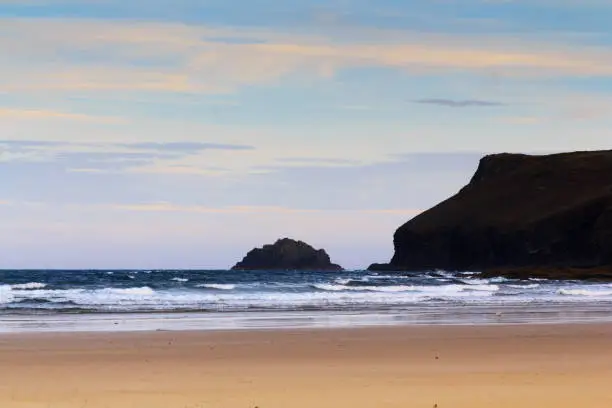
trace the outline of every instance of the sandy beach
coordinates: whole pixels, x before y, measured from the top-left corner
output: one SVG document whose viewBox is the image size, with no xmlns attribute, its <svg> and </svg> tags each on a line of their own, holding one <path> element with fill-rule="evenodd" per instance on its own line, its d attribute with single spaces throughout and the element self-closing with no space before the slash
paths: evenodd
<svg viewBox="0 0 612 408">
<path fill-rule="evenodd" d="M 459 408 L 502 407 L 612 407 L 612 358 L 611 347 L 612 325 L 435 326 L 332 330 L 197 332 L 10 334 L 0 336 L 0 406 L 4 408 L 136 408 L 229 408 L 346 407 L 357 408 L 390 407 Z"/>
</svg>

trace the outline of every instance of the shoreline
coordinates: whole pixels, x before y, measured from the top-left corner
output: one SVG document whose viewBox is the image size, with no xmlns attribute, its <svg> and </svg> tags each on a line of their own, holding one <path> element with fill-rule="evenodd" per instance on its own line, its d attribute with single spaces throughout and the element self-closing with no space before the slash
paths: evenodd
<svg viewBox="0 0 612 408">
<path fill-rule="evenodd" d="M 362 310 L 348 311 L 336 310 L 314 311 L 274 311 L 209 313 L 195 312 L 101 313 L 67 314 L 0 314 L 0 335 L 10 333 L 17 334 L 21 333 L 140 332 L 170 331 L 175 332 L 210 332 L 225 331 L 333 329 L 438 326 L 504 326 L 574 324 L 595 324 L 612 323 L 612 314 L 608 304 L 566 304 L 508 305 L 436 306 L 395 309 Z"/>
<path fill-rule="evenodd" d="M 612 324 L 561 324 L 500 326 L 416 326 L 339 329 L 222 331 L 212 332 L 42 333 L 0 335 L 0 360 L 4 363 L 0 375 L 0 406 L 10 408 L 134 408 L 232 408 L 237 407 L 290 408 L 358 408 L 451 407 L 455 408 L 576 407 L 604 408 L 612 406 L 609 382 L 612 377 L 612 356 L 609 352 L 609 340 L 612 335 Z"/>
</svg>

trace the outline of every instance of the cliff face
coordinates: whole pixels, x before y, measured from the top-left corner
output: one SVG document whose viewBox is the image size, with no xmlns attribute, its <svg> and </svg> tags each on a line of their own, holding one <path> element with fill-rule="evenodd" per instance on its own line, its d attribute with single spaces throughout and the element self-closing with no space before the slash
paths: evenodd
<svg viewBox="0 0 612 408">
<path fill-rule="evenodd" d="M 232 269 L 237 270 L 318 270 L 322 271 L 333 270 L 343 270 L 340 266 L 332 263 L 329 256 L 323 249 L 317 250 L 311 246 L 302 241 L 298 241 L 287 238 L 283 238 L 270 245 L 265 245 L 261 248 L 256 248 L 248 252 L 242 261 L 236 264 Z"/>
<path fill-rule="evenodd" d="M 601 267 L 612 269 L 612 151 L 594 151 L 537 156 L 510 154 L 497 154 L 484 157 L 469 184 L 452 197 L 411 220 L 399 228 L 394 235 L 395 254 L 389 265 L 372 265 L 372 269 L 419 270 L 441 269 L 462 271 L 511 270 L 518 268 L 575 268 L 579 269 Z"/>
</svg>

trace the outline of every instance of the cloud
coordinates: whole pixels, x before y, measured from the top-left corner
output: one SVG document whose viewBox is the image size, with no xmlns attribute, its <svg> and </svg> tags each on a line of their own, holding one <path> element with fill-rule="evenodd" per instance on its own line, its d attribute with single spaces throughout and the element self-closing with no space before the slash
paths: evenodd
<svg viewBox="0 0 612 408">
<path fill-rule="evenodd" d="M 145 156 L 81 155 L 37 162 L 16 161 L 0 163 L 0 172 L 6 176 L 2 186 L 3 197 L 23 201 L 39 201 L 53 203 L 80 203 L 85 205 L 111 203 L 118 205 L 127 205 L 131 210 L 151 213 L 158 212 L 171 212 L 179 214 L 189 214 L 209 212 L 246 212 L 250 213 L 291 210 L 307 211 L 371 211 L 393 214 L 426 208 L 459 190 L 474 172 L 482 153 L 465 154 L 418 154 L 389 157 L 387 162 L 338 166 L 315 163 L 297 166 L 292 164 L 266 168 L 260 173 L 239 173 L 212 168 L 208 174 L 183 172 L 150 174 L 139 170 L 148 166 L 140 163 L 149 159 L 164 163 L 168 160 Z"/>
<path fill-rule="evenodd" d="M 71 120 L 106 123 L 120 123 L 125 121 L 121 118 L 97 116 L 64 112 L 48 110 L 32 109 L 24 109 L 0 108 L 0 119 L 36 120 L 41 119 Z"/>
<path fill-rule="evenodd" d="M 51 160 L 61 164 L 72 170 L 84 168 L 87 169 L 101 169 L 111 171 L 124 169 L 147 164 L 159 160 L 181 158 L 182 154 L 155 153 L 135 152 L 61 152 L 54 155 Z"/>
<path fill-rule="evenodd" d="M 244 145 L 197 142 L 146 142 L 124 143 L 67 142 L 61 141 L 25 140 L 0 140 L 0 146 L 8 147 L 12 149 L 35 149 L 65 147 L 112 148 L 110 147 L 140 150 L 170 152 L 177 154 L 198 152 L 204 150 L 253 150 L 254 146 Z"/>
<path fill-rule="evenodd" d="M 338 36 L 332 31 L 315 35 L 307 35 L 251 28 L 218 28 L 167 23 L 154 23 L 88 20 L 57 20 L 40 18 L 30 20 L 8 19 L 0 20 L 0 47 L 4 52 L 0 59 L 4 76 L 0 80 L 0 91 L 48 92 L 53 91 L 135 91 L 189 93 L 222 93 L 233 92 L 243 86 L 269 83 L 297 75 L 327 78 L 344 69 L 375 67 L 396 69 L 419 75 L 428 75 L 451 72 L 469 72 L 487 75 L 520 76 L 612 76 L 612 54 L 607 47 L 589 47 L 554 44 L 499 37 L 486 39 L 464 36 L 430 35 L 396 31 L 352 29 L 352 36 Z M 223 38 L 239 38 L 243 41 L 228 41 Z"/>
<path fill-rule="evenodd" d="M 176 152 L 196 152 L 206 150 L 253 150 L 254 146 L 227 144 L 210 143 L 190 142 L 168 142 L 164 143 L 148 142 L 142 143 L 133 143 L 117 144 L 115 145 L 133 149 L 154 150 Z"/>
<path fill-rule="evenodd" d="M 133 204 L 121 205 L 111 205 L 112 209 L 122 210 L 144 212 L 177 212 L 200 213 L 266 213 L 270 212 L 275 213 L 312 212 L 317 210 L 299 209 L 292 209 L 274 206 L 240 206 L 218 207 L 210 207 L 198 205 L 181 205 L 164 202 L 158 203 Z"/>
<path fill-rule="evenodd" d="M 421 104 L 427 104 L 436 105 L 455 108 L 476 107 L 491 107 L 504 106 L 505 104 L 501 102 L 494 101 L 476 100 L 463 100 L 441 99 L 421 99 L 414 102 Z"/>
<path fill-rule="evenodd" d="M 253 150 L 254 146 L 244 145 L 198 142 L 144 142 L 122 143 L 105 143 L 83 142 L 50 141 L 44 140 L 0 140 L 0 145 L 22 148 L 37 148 L 67 146 L 87 146 L 91 147 L 110 146 L 125 148 L 129 149 L 146 150 L 173 151 L 178 152 L 208 150 Z"/>
<path fill-rule="evenodd" d="M 124 171 L 155 164 L 160 161 L 165 161 L 172 165 L 174 161 L 198 154 L 206 150 L 246 151 L 255 149 L 251 146 L 197 142 L 178 142 L 158 143 L 152 142 L 130 143 L 74 143 L 55 141 L 17 140 L 0 140 L 0 161 L 9 162 L 27 162 L 52 163 L 61 167 L 70 172 L 93 173 Z"/>
<path fill-rule="evenodd" d="M 301 165 L 315 165 L 326 166 L 349 165 L 359 165 L 361 162 L 357 160 L 341 158 L 310 157 L 309 157 L 281 157 L 276 160 L 277 162 L 290 164 Z"/>
<path fill-rule="evenodd" d="M 33 149 L 53 147 L 64 146 L 70 144 L 66 142 L 50 141 L 28 140 L 0 140 L 0 146 L 8 147 L 11 149 Z"/>
<path fill-rule="evenodd" d="M 123 204 L 111 205 L 110 208 L 117 210 L 133 211 L 140 212 L 175 212 L 198 213 L 212 213 L 233 214 L 237 213 L 246 214 L 269 213 L 287 213 L 291 214 L 296 213 L 314 213 L 335 212 L 332 210 L 326 210 L 295 208 L 290 208 L 279 206 L 242 206 L 212 207 L 197 205 L 184 205 L 174 204 L 167 202 L 161 202 L 159 203 L 131 204 Z M 423 210 L 415 209 L 365 209 L 363 210 L 354 210 L 342 211 L 346 213 L 388 214 L 415 215 L 419 214 Z"/>
<path fill-rule="evenodd" d="M 512 117 L 504 117 L 499 120 L 500 123 L 514 125 L 533 125 L 540 124 L 546 121 L 546 118 L 533 116 L 516 116 Z"/>
</svg>

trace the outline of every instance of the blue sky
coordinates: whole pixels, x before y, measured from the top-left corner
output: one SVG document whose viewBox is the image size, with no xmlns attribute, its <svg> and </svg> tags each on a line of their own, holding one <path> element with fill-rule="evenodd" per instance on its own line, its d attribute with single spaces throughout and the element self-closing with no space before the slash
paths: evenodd
<svg viewBox="0 0 612 408">
<path fill-rule="evenodd" d="M 334 260 L 351 269 L 386 260 L 392 255 L 392 234 L 401 223 L 456 192 L 470 178 L 482 154 L 503 151 L 532 153 L 612 147 L 612 0 L 330 0 L 252 0 L 248 1 L 194 0 L 80 0 L 0 0 L 0 242 L 0 268 L 224 268 L 232 265 L 251 248 L 287 235 L 327 249 Z"/>
</svg>

